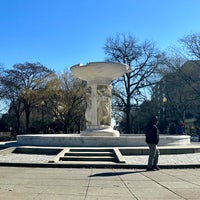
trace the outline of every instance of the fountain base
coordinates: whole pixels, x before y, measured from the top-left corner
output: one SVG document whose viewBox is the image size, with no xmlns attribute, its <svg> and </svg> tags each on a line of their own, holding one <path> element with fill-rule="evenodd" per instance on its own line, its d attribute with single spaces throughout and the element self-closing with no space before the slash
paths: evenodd
<svg viewBox="0 0 200 200">
<path fill-rule="evenodd" d="M 115 137 L 119 137 L 120 135 L 119 131 L 115 130 L 110 127 L 110 128 L 94 129 L 88 129 L 84 131 L 83 130 L 80 134 L 80 136 L 108 136 Z"/>
<path fill-rule="evenodd" d="M 145 135 L 135 134 L 124 134 L 119 136 L 121 137 L 105 136 L 81 136 L 78 134 L 42 134 L 38 135 L 34 134 L 36 135 L 18 135 L 17 138 L 17 144 L 23 146 L 40 146 L 63 147 L 129 147 L 144 146 L 148 146 L 145 142 Z M 190 136 L 186 135 L 160 135 L 160 139 L 159 146 L 182 145 L 186 145 L 190 144 Z"/>
</svg>

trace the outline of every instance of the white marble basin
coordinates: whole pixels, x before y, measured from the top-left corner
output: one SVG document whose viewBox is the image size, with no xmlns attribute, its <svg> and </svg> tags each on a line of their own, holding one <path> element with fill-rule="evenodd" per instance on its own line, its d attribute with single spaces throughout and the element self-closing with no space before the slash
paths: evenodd
<svg viewBox="0 0 200 200">
<path fill-rule="evenodd" d="M 128 72 L 128 66 L 120 63 L 108 62 L 91 62 L 84 65 L 79 64 L 71 67 L 71 70 L 74 75 L 80 79 L 83 80 L 90 82 L 109 82 L 113 80 L 118 78 Z"/>
<path fill-rule="evenodd" d="M 144 146 L 148 146 L 145 142 L 145 135 L 139 134 L 126 134 L 119 137 L 107 136 L 81 136 L 78 134 L 35 134 L 33 135 L 17 135 L 17 144 L 23 146 L 51 146 L 56 147 L 60 146 L 65 147 L 129 147 Z M 180 146 L 189 145 L 190 143 L 190 136 L 188 135 L 160 135 L 160 139 L 159 146 Z"/>
</svg>

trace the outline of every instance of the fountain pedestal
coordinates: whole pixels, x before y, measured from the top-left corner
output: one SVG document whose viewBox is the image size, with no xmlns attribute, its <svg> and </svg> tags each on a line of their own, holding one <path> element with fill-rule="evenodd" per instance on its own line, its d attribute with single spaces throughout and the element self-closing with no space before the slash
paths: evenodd
<svg viewBox="0 0 200 200">
<path fill-rule="evenodd" d="M 118 78 L 123 75 L 128 71 L 128 66 L 123 64 L 118 63 L 106 62 L 93 62 L 86 65 L 76 65 L 71 67 L 72 74 L 78 78 L 87 81 L 87 109 L 85 115 L 87 123 L 87 130 L 81 132 L 80 136 L 114 136 L 118 137 L 120 135 L 118 131 L 112 129 L 111 124 L 111 112 L 112 114 L 111 106 L 112 88 L 111 81 Z"/>
</svg>

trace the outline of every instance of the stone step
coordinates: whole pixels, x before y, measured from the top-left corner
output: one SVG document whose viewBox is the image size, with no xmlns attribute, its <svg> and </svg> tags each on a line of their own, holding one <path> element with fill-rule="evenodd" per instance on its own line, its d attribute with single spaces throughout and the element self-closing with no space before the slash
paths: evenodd
<svg viewBox="0 0 200 200">
<path fill-rule="evenodd" d="M 124 166 L 122 165 L 127 166 L 124 164 L 118 163 L 115 161 L 72 161 L 66 160 L 68 161 L 62 161 L 58 163 L 54 163 L 57 164 L 61 164 L 66 166 L 70 166 L 74 167 L 74 166 L 78 167 L 82 166 L 83 167 L 97 167 L 106 168 L 112 166 Z"/>
<path fill-rule="evenodd" d="M 107 149 L 103 148 L 90 148 L 92 147 L 84 148 L 77 148 L 71 147 L 73 148 L 65 148 L 57 154 L 55 158 L 49 161 L 49 163 L 54 163 L 73 162 L 90 162 L 91 164 L 91 161 L 98 164 L 98 162 L 102 163 L 103 162 L 112 163 L 110 164 L 116 163 L 116 164 L 120 163 L 124 163 L 126 162 L 124 158 L 120 152 L 118 148 Z"/>
<path fill-rule="evenodd" d="M 117 161 L 115 157 L 111 156 L 83 156 L 77 155 L 79 156 L 68 156 L 60 157 L 60 161 L 99 161 L 97 162 L 101 161 L 105 162 L 106 161 Z"/>
<path fill-rule="evenodd" d="M 101 148 L 70 148 L 70 152 L 113 152 L 113 149 Z"/>
<path fill-rule="evenodd" d="M 115 153 L 114 149 L 106 149 L 90 148 L 86 148 L 82 149 L 78 148 L 69 148 L 64 154 L 60 156 L 59 161 L 64 162 L 62 161 L 69 162 L 74 161 L 78 162 L 82 161 L 87 162 L 108 162 L 117 163 L 118 161 L 117 157 Z"/>
<path fill-rule="evenodd" d="M 76 151 L 72 152 L 74 151 L 70 151 L 66 153 L 65 152 L 65 156 L 79 156 L 77 155 L 82 156 L 112 156 L 113 154 L 113 152 L 105 152 L 107 151 L 102 152 L 90 151 L 83 151 L 85 152 L 80 151 Z"/>
</svg>

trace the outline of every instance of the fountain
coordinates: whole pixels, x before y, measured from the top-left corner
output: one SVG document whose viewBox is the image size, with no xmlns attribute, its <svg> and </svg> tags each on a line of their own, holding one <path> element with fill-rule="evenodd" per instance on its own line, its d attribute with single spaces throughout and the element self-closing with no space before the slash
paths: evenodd
<svg viewBox="0 0 200 200">
<path fill-rule="evenodd" d="M 87 123 L 87 130 L 82 132 L 81 131 L 81 136 L 119 136 L 119 132 L 111 128 L 111 100 L 112 88 L 111 81 L 118 78 L 124 74 L 128 71 L 128 66 L 119 63 L 103 62 L 92 62 L 85 65 L 76 65 L 71 67 L 72 74 L 78 78 L 87 81 L 87 94 L 88 98 L 87 103 L 87 109 L 85 114 Z"/>
<path fill-rule="evenodd" d="M 128 72 L 129 69 L 128 66 L 123 64 L 110 62 L 91 62 L 84 65 L 79 64 L 71 67 L 72 74 L 78 78 L 87 81 L 87 94 L 88 98 L 87 103 L 87 109 L 85 115 L 87 122 L 87 129 L 79 134 L 60 134 L 18 135 L 17 140 L 18 145 L 31 146 L 40 146 L 63 147 L 127 147 L 146 146 L 145 140 L 145 136 L 141 134 L 140 135 L 130 134 L 124 134 L 120 135 L 118 131 L 112 129 L 111 124 L 111 89 L 112 91 L 111 81 L 116 79 Z M 190 144 L 190 136 L 186 135 L 161 135 L 159 144 L 160 146 L 173 145 L 186 145 Z"/>
</svg>

